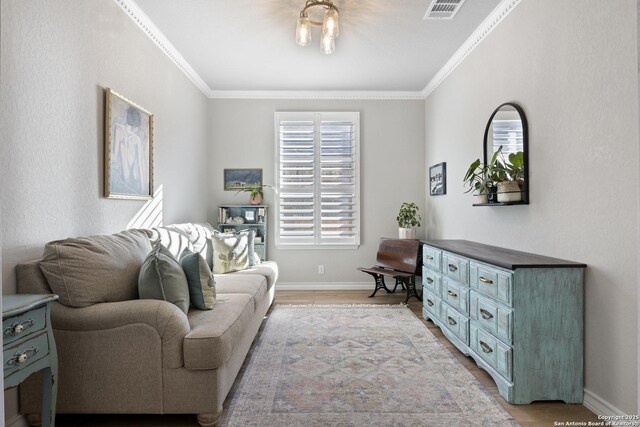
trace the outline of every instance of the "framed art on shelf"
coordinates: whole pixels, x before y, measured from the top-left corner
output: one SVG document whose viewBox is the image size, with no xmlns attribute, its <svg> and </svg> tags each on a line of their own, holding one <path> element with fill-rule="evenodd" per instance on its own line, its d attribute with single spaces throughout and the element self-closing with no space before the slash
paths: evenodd
<svg viewBox="0 0 640 427">
<path fill-rule="evenodd" d="M 446 195 L 446 162 L 442 162 L 434 165 L 429 168 L 429 187 L 431 196 L 442 195 Z"/>
<path fill-rule="evenodd" d="M 152 198 L 153 194 L 153 114 L 108 87 L 106 93 L 105 150 L 105 197 L 117 199 L 136 199 L 147 200 Z"/>
<path fill-rule="evenodd" d="M 262 186 L 262 169 L 224 169 L 224 191 L 234 191 L 243 190 L 248 187 Z"/>
<path fill-rule="evenodd" d="M 256 223 L 256 209 L 252 208 L 242 208 L 242 215 L 245 221 L 245 223 Z"/>
</svg>

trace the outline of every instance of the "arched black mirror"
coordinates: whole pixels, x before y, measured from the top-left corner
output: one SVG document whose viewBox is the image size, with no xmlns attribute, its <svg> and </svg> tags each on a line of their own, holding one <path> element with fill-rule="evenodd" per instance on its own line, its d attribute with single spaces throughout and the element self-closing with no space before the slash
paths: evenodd
<svg viewBox="0 0 640 427">
<path fill-rule="evenodd" d="M 514 103 L 504 103 L 495 110 L 488 121 L 484 136 L 484 162 L 493 181 L 497 187 L 497 191 L 488 202 L 500 205 L 529 204 L 528 157 L 528 131 L 526 117 L 521 107 Z"/>
</svg>

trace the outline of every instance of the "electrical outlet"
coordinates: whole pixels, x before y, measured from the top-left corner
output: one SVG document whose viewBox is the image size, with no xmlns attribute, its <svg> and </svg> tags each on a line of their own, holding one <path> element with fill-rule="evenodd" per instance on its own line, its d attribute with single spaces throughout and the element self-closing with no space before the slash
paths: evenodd
<svg viewBox="0 0 640 427">
<path fill-rule="evenodd" d="M 324 265 L 318 265 L 318 274 L 323 275 L 325 271 L 324 270 Z"/>
</svg>

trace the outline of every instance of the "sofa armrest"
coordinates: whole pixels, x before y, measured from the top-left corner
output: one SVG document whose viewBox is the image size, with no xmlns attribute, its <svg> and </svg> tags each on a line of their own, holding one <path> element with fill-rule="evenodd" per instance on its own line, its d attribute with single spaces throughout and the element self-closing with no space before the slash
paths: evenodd
<svg viewBox="0 0 640 427">
<path fill-rule="evenodd" d="M 158 334 L 162 345 L 163 367 L 179 367 L 183 365 L 182 347 L 184 338 L 190 331 L 190 326 L 186 315 L 176 306 L 166 301 L 146 299 L 96 304 L 87 307 L 77 308 L 69 307 L 59 303 L 54 303 L 51 312 L 52 326 L 54 330 L 71 332 L 104 331 L 132 325 L 151 326 Z"/>
</svg>

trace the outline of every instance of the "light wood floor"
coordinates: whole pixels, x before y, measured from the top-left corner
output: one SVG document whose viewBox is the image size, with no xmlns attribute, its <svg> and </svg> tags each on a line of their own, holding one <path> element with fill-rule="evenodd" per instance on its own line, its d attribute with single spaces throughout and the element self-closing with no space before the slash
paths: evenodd
<svg viewBox="0 0 640 427">
<path fill-rule="evenodd" d="M 581 421 L 598 421 L 597 416 L 581 405 L 570 405 L 559 402 L 538 402 L 528 405 L 510 405 L 501 397 L 493 380 L 485 371 L 479 368 L 471 358 L 465 356 L 453 346 L 432 322 L 421 320 L 440 341 L 479 381 L 516 420 L 522 427 L 543 426 L 553 426 L 554 422 Z M 109 427 L 115 426 L 148 427 L 170 426 L 175 427 L 193 427 L 198 426 L 194 415 L 92 415 L 59 415 L 56 420 L 57 427 L 78 427 L 82 426 Z M 370 291 L 277 291 L 275 304 L 398 304 L 404 300 L 404 294 L 400 291 L 390 295 L 380 291 L 374 298 L 368 298 Z M 422 320 L 422 303 L 411 297 L 408 307 Z"/>
</svg>

